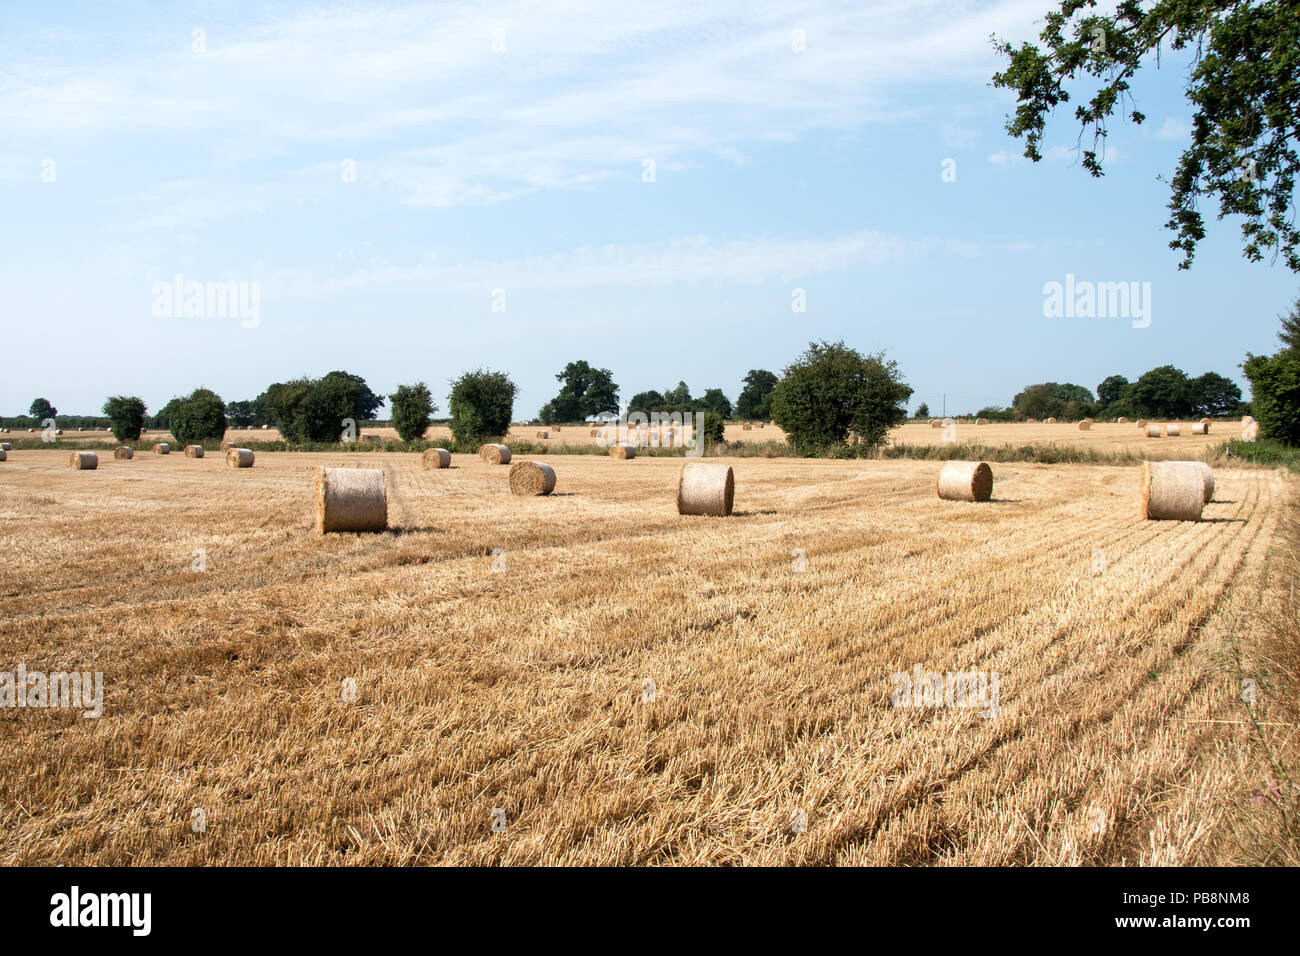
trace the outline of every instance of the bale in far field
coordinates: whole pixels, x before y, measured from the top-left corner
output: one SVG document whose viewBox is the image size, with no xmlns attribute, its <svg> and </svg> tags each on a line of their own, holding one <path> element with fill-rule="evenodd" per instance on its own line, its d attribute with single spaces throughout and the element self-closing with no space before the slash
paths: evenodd
<svg viewBox="0 0 1300 956">
<path fill-rule="evenodd" d="M 317 531 L 322 534 L 332 532 L 379 532 L 387 529 L 387 507 L 385 477 L 382 469 L 337 468 L 320 467 L 317 472 L 315 499 Z"/>
<path fill-rule="evenodd" d="M 70 467 L 76 470 L 92 470 L 97 469 L 98 462 L 98 458 L 96 454 L 91 452 L 73 452 L 70 457 Z"/>
<path fill-rule="evenodd" d="M 680 515 L 727 516 L 732 513 L 734 498 L 734 475 L 730 466 L 692 461 L 684 464 L 680 477 L 677 498 L 678 511 Z"/>
<path fill-rule="evenodd" d="M 1203 501 L 1208 504 L 1213 499 L 1215 484 L 1214 473 L 1210 466 L 1204 462 L 1198 462 L 1203 471 L 1204 482 L 1203 497 Z"/>
<path fill-rule="evenodd" d="M 549 495 L 555 487 L 557 477 L 551 465 L 534 461 L 519 461 L 512 465 L 509 474 L 509 484 L 513 495 L 540 496 Z"/>
<path fill-rule="evenodd" d="M 594 438 L 598 437 L 599 430 L 595 428 L 591 428 L 589 433 L 589 437 Z"/>
<path fill-rule="evenodd" d="M 205 448 L 201 445 L 187 445 L 185 449 L 185 456 L 191 458 L 204 458 Z"/>
<path fill-rule="evenodd" d="M 153 446 L 152 450 L 155 454 L 166 455 L 170 453 L 170 446 L 166 443 L 158 443 Z"/>
<path fill-rule="evenodd" d="M 1172 423 L 1166 425 L 1165 430 L 1166 435 L 1170 437 L 1176 437 L 1180 436 L 1180 425 Z"/>
<path fill-rule="evenodd" d="M 511 451 L 506 445 L 489 443 L 481 446 L 479 450 L 480 457 L 486 464 L 500 465 L 509 464 L 511 459 Z"/>
<path fill-rule="evenodd" d="M 134 455 L 133 449 L 128 446 L 123 445 L 118 447 L 114 450 L 114 458 L 118 460 L 131 460 Z"/>
<path fill-rule="evenodd" d="M 541 439 L 549 439 L 549 434 L 547 430 L 537 431 L 537 437 Z"/>
<path fill-rule="evenodd" d="M 975 422 L 976 426 L 980 426 L 989 424 L 989 420 L 986 418 L 977 418 Z"/>
<path fill-rule="evenodd" d="M 937 492 L 940 499 L 978 502 L 990 500 L 993 484 L 993 475 L 989 465 L 982 462 L 960 461 L 950 461 L 944 465 L 940 472 L 937 483 Z"/>
<path fill-rule="evenodd" d="M 635 459 L 636 455 L 636 449 L 634 445 L 628 444 L 617 444 L 610 447 L 610 457 L 619 460 Z"/>
<path fill-rule="evenodd" d="M 227 464 L 236 468 L 248 468 L 253 467 L 255 457 L 253 451 L 249 449 L 232 447 L 227 450 L 226 457 Z"/>
<path fill-rule="evenodd" d="M 752 431 L 752 425 L 748 423 L 744 423 L 742 426 L 742 431 Z"/>
<path fill-rule="evenodd" d="M 6 461 L 8 452 L 5 448 L 0 448 L 0 461 Z"/>
<path fill-rule="evenodd" d="M 1049 424 L 1053 424 L 1057 423 L 1057 419 L 1054 417 L 1049 417 L 1044 421 Z"/>
<path fill-rule="evenodd" d="M 1146 434 L 1148 438 L 1157 438 L 1161 437 L 1162 433 L 1159 425 L 1151 424 L 1145 425 Z"/>
<path fill-rule="evenodd" d="M 422 455 L 422 461 L 423 467 L 427 470 L 445 469 L 450 467 L 451 457 L 448 449 L 436 448 L 425 449 Z"/>
<path fill-rule="evenodd" d="M 1144 519 L 1200 521 L 1205 499 L 1205 474 L 1199 461 L 1144 462 L 1140 492 L 1140 510 Z"/>
<path fill-rule="evenodd" d="M 1086 419 L 1079 422 L 1078 425 L 1079 430 L 1090 430 L 1092 425 L 1091 421 Z"/>
<path fill-rule="evenodd" d="M 943 427 L 942 421 L 938 419 L 930 419 L 930 428 L 939 428 Z"/>
<path fill-rule="evenodd" d="M 1127 423 L 1128 419 L 1124 416 L 1120 416 L 1115 420 L 1119 423 Z"/>
<path fill-rule="evenodd" d="M 1207 423 L 1201 422 L 1191 424 L 1191 434 L 1196 435 L 1201 435 L 1208 434 L 1209 427 Z"/>
<path fill-rule="evenodd" d="M 12 450 L 12 446 L 10 442 L 0 442 L 0 450 L 6 451 Z"/>
</svg>

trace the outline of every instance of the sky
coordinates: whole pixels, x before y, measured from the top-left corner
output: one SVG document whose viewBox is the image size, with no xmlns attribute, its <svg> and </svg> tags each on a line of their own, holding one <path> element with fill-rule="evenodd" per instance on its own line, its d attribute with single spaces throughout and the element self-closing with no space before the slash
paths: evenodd
<svg viewBox="0 0 1300 956">
<path fill-rule="evenodd" d="M 587 2 L 546 3 L 0 4 L 0 415 L 23 414 L 38 395 L 68 414 L 96 414 L 109 394 L 139 394 L 153 410 L 203 384 L 230 401 L 253 398 L 272 382 L 341 369 L 362 375 L 377 394 L 424 380 L 444 413 L 449 379 L 476 367 L 505 370 L 519 386 L 515 417 L 531 417 L 558 389 L 555 374 L 577 358 L 611 370 L 623 398 L 686 381 L 696 395 L 718 386 L 734 401 L 749 368 L 783 369 L 813 340 L 837 341 L 896 360 L 918 403 L 953 413 L 1006 404 L 1028 383 L 1065 380 L 1088 386 L 1171 362 L 1193 375 L 1213 370 L 1239 381 L 1245 352 L 1275 352 L 1278 317 L 1295 301 L 1300 282 L 1281 265 L 1243 259 L 1238 222 L 1213 220 L 1190 272 L 1168 246 L 1168 179 L 1189 136 L 1185 59 L 1169 53 L 1138 75 L 1134 95 L 1147 123 L 1112 123 L 1100 181 L 1080 168 L 1074 102 L 1059 108 L 1048 126 L 1044 161 L 1032 164 L 1003 128 L 1015 97 L 989 83 L 1001 64 L 989 38 L 1034 39 L 1049 0 Z M 1045 315 L 1046 285 L 1073 282 L 1134 283 L 1150 292 L 1146 317 Z M 245 295 L 243 311 L 214 297 L 225 282 Z"/>
</svg>

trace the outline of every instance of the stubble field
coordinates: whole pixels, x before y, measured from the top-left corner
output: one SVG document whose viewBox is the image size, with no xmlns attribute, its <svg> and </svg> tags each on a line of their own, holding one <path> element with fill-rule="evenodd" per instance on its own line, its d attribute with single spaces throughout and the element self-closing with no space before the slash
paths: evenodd
<svg viewBox="0 0 1300 956">
<path fill-rule="evenodd" d="M 850 863 L 854 864 L 1191 863 L 1232 860 L 1232 826 L 1262 778 L 1248 744 L 1230 652 L 1240 618 L 1258 604 L 1289 483 L 1272 471 L 1216 467 L 1217 493 L 1201 523 L 1139 521 L 1135 467 L 995 463 L 994 502 L 979 505 L 936 500 L 937 462 L 736 459 L 736 514 L 727 519 L 679 517 L 673 501 L 681 460 L 555 456 L 559 485 L 551 498 L 511 497 L 504 469 L 458 454 L 450 471 L 423 471 L 414 454 L 260 454 L 252 470 L 230 470 L 220 456 L 101 458 L 99 471 L 70 471 L 65 451 L 22 451 L 0 466 L 0 669 L 103 671 L 104 716 L 92 720 L 67 710 L 0 709 L 0 862 L 12 864 Z M 379 535 L 315 535 L 311 485 L 318 464 L 385 468 L 393 531 Z M 999 710 L 893 707 L 894 673 L 998 672 Z"/>
</svg>

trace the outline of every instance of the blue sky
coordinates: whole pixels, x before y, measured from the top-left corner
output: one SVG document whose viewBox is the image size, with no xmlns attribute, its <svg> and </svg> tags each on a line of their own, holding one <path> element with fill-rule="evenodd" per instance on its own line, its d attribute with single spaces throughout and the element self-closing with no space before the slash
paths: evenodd
<svg viewBox="0 0 1300 956">
<path fill-rule="evenodd" d="M 516 417 L 531 416 L 557 389 L 554 375 L 572 358 L 611 368 L 624 396 L 685 380 L 696 394 L 719 386 L 734 400 L 748 368 L 781 369 L 813 339 L 837 339 L 896 358 L 918 401 L 957 412 L 1008 402 L 1024 384 L 1052 379 L 1086 385 L 1171 362 L 1194 374 L 1213 369 L 1239 381 L 1243 354 L 1276 350 L 1277 317 L 1295 298 L 1300 282 L 1283 267 L 1241 258 L 1238 223 L 1213 221 L 1191 272 L 1180 272 L 1165 229 L 1167 185 L 1191 122 L 1181 88 L 1186 62 L 1172 55 L 1139 78 L 1135 94 L 1148 123 L 1113 125 L 1102 181 L 1079 168 L 1072 103 L 1058 110 L 1043 163 L 1029 163 L 1002 129 L 1013 98 L 987 85 L 998 64 L 988 37 L 1032 38 L 1048 1 L 842 3 L 572 3 L 427 4 L 6 4 L 0 12 L 0 295 L 6 357 L 0 383 L 0 414 L 21 414 L 38 394 L 68 413 L 97 413 L 107 394 L 140 394 L 153 409 L 203 383 L 231 400 L 252 398 L 271 382 L 343 368 L 363 375 L 376 392 L 424 379 L 446 411 L 446 381 L 475 366 L 506 370 L 520 386 Z M 1043 286 L 1070 273 L 1082 281 L 1151 283 L 1151 325 L 1139 329 L 1126 318 L 1045 318 Z M 261 310 L 255 328 L 234 317 L 158 317 L 154 284 L 185 281 L 258 283 Z M 804 289 L 806 312 L 792 312 L 793 289 Z"/>
</svg>

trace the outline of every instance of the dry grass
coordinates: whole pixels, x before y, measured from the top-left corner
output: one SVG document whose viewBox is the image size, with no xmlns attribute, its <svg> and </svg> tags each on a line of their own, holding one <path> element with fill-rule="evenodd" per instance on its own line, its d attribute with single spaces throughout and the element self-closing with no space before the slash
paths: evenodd
<svg viewBox="0 0 1300 956">
<path fill-rule="evenodd" d="M 73 474 L 62 451 L 15 454 L 0 472 L 0 668 L 103 670 L 105 716 L 94 721 L 66 711 L 0 710 L 0 862 L 12 864 L 807 863 L 885 864 L 1210 863 L 1242 858 L 1242 820 L 1273 812 L 1249 799 L 1264 777 L 1238 698 L 1239 677 L 1224 647 L 1237 616 L 1256 607 L 1290 485 L 1274 471 L 1222 468 L 1203 523 L 1145 522 L 1136 517 L 1138 468 L 1000 464 L 992 504 L 937 503 L 935 462 L 734 460 L 736 513 L 728 519 L 678 517 L 674 502 L 681 460 L 553 457 L 561 488 L 549 498 L 511 497 L 506 470 L 457 454 L 451 470 L 425 471 L 414 454 L 263 454 L 252 470 L 235 471 L 213 456 L 184 467 L 149 456 Z M 312 480 L 319 465 L 385 468 L 394 533 L 319 537 L 313 533 Z M 902 710 L 890 706 L 891 674 L 922 669 L 999 671 L 1001 714 L 989 720 L 968 709 Z M 206 811 L 207 832 L 191 833 L 192 809 Z M 793 810 L 807 812 L 807 832 L 790 832 Z M 491 832 L 494 809 L 506 811 L 507 832 Z M 195 549 L 206 551 L 207 572 L 191 571 Z"/>
</svg>

